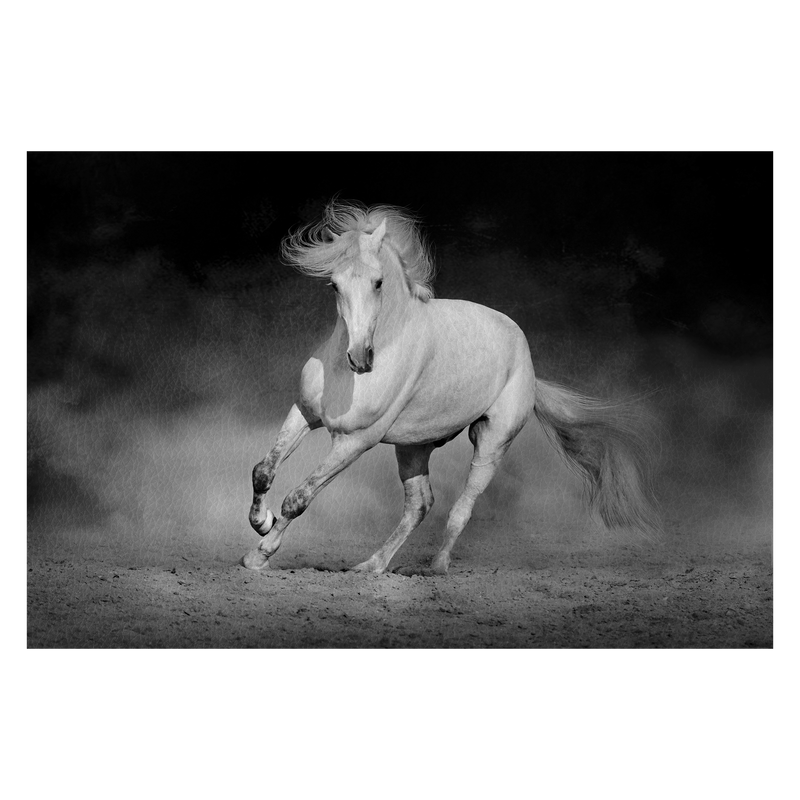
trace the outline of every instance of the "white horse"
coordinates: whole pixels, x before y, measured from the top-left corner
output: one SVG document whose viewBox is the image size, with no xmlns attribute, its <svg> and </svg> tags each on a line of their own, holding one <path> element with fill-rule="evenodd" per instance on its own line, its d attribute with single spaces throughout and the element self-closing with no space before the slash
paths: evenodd
<svg viewBox="0 0 800 800">
<path fill-rule="evenodd" d="M 605 404 L 536 378 L 525 335 L 509 317 L 487 307 L 465 301 L 432 299 L 432 261 L 413 217 L 397 207 L 330 203 L 322 221 L 286 237 L 282 247 L 284 259 L 308 276 L 328 277 L 337 302 L 338 319 L 331 338 L 307 361 L 302 371 L 299 393 L 268 456 L 253 468 L 254 495 L 250 515 L 251 526 L 264 538 L 242 561 L 250 569 L 266 568 L 291 521 L 304 512 L 319 491 L 360 456 L 381 442 L 394 445 L 405 496 L 403 517 L 383 547 L 353 569 L 380 574 L 434 504 L 428 468 L 430 455 L 468 427 L 474 453 L 465 487 L 450 511 L 443 543 L 429 570 L 414 570 L 426 574 L 446 574 L 452 548 L 469 520 L 477 497 L 486 489 L 507 449 L 533 412 L 569 463 L 585 478 L 591 502 L 606 525 L 636 528 L 647 531 L 657 527 L 655 512 L 645 490 L 643 448 L 618 406 Z M 267 507 L 265 499 L 280 462 L 289 457 L 309 431 L 323 426 L 330 432 L 332 444 L 326 459 L 296 488 L 285 497 L 277 520 Z"/>
</svg>

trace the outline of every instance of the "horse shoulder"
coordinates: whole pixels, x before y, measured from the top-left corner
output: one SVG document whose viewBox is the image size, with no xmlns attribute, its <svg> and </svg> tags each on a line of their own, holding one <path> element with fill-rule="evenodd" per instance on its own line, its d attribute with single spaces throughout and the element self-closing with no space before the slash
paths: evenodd
<svg viewBox="0 0 800 800">
<path fill-rule="evenodd" d="M 311 410 L 319 417 L 321 409 L 321 399 L 324 389 L 324 368 L 321 360 L 316 354 L 307 360 L 301 372 L 300 385 L 300 397 L 302 405 Z"/>
</svg>

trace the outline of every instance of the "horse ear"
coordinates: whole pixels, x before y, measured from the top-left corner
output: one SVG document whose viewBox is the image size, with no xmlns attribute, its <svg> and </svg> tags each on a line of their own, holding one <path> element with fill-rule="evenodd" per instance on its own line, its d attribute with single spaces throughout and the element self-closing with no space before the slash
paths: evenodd
<svg viewBox="0 0 800 800">
<path fill-rule="evenodd" d="M 386 218 L 384 218 L 381 223 L 370 236 L 369 243 L 372 250 L 376 252 L 379 248 L 386 233 Z"/>
</svg>

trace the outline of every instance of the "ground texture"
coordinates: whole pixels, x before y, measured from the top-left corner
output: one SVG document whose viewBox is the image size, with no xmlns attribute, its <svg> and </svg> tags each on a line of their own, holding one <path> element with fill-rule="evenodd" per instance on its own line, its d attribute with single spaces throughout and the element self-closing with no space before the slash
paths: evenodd
<svg viewBox="0 0 800 800">
<path fill-rule="evenodd" d="M 131 566 L 113 559 L 58 557 L 31 551 L 28 566 L 28 641 L 31 648 L 241 648 L 245 647 L 326 648 L 389 647 L 418 648 L 626 648 L 731 648 L 772 646 L 772 561 L 770 552 L 667 554 L 657 548 L 644 552 L 624 547 L 615 552 L 544 553 L 539 568 L 488 567 L 455 561 L 447 577 L 371 576 L 329 568 L 275 568 L 254 574 L 235 564 L 195 564 L 180 555 L 171 566 Z"/>
</svg>

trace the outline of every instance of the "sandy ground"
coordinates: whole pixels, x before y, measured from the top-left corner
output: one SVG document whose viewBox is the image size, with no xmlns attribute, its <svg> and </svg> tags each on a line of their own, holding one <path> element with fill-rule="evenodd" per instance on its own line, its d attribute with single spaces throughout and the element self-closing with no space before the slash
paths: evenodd
<svg viewBox="0 0 800 800">
<path fill-rule="evenodd" d="M 772 646 L 772 560 L 767 550 L 732 553 L 667 554 L 662 550 L 621 547 L 612 551 L 540 552 L 538 568 L 487 567 L 457 559 L 445 577 L 368 576 L 346 571 L 323 557 L 320 568 L 272 568 L 255 574 L 233 563 L 199 564 L 179 555 L 172 566 L 129 566 L 122 560 L 30 553 L 28 569 L 28 641 L 31 648 L 175 648 L 226 647 L 352 648 L 363 647 L 460 648 L 488 647 L 515 648 L 643 648 L 731 648 Z"/>
</svg>

